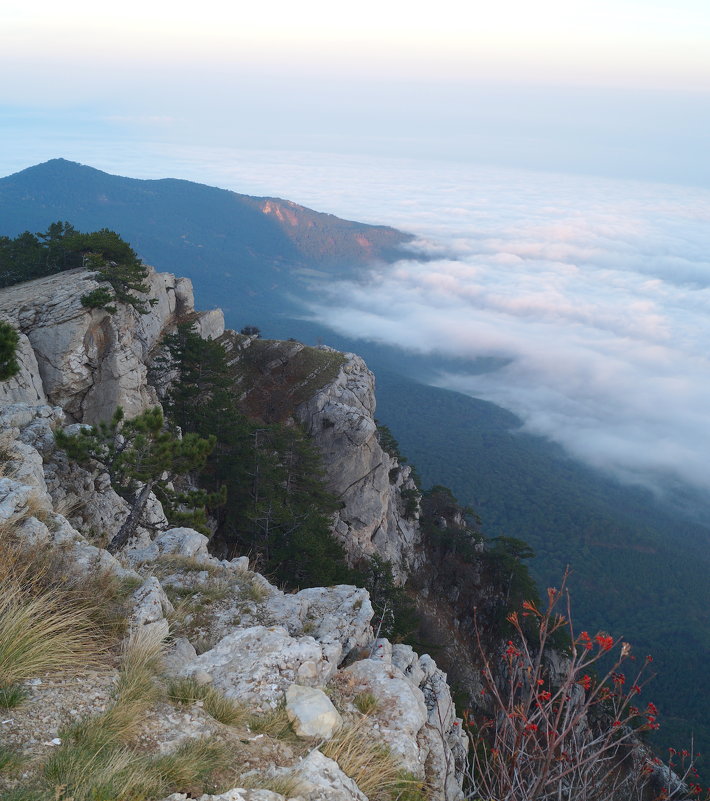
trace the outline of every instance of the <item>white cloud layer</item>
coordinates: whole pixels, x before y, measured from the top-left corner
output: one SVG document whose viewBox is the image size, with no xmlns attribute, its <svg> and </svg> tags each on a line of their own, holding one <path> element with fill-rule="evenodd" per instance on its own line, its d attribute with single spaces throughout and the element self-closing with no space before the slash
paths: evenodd
<svg viewBox="0 0 710 801">
<path fill-rule="evenodd" d="M 101 168 L 136 177 L 181 177 L 257 195 L 279 196 L 351 219 L 389 224 L 417 234 L 419 247 L 438 258 L 430 262 L 405 261 L 376 271 L 360 283 L 332 283 L 314 313 L 336 331 L 426 353 L 469 357 L 494 356 L 510 360 L 505 368 L 486 375 L 441 374 L 440 384 L 492 401 L 520 415 L 529 430 L 559 442 L 579 458 L 633 480 L 649 482 L 656 486 L 676 476 L 703 489 L 710 488 L 710 190 L 699 188 L 417 160 L 160 145 L 112 147 L 108 161 L 103 141 L 92 159 L 85 141 L 72 156 Z"/>
<path fill-rule="evenodd" d="M 559 442 L 577 457 L 629 479 L 661 485 L 671 474 L 702 488 L 710 488 L 708 461 L 710 450 L 710 192 L 670 186 L 489 170 L 432 175 L 428 191 L 390 172 L 380 180 L 391 180 L 387 195 L 399 193 L 400 201 L 387 208 L 370 207 L 370 218 L 378 212 L 391 222 L 421 234 L 420 247 L 438 254 L 432 262 L 403 261 L 376 271 L 361 283 L 340 283 L 327 286 L 327 301 L 313 308 L 318 317 L 340 333 L 380 341 L 424 353 L 466 357 L 492 356 L 509 360 L 505 367 L 483 375 L 441 373 L 439 384 L 497 403 L 521 416 L 528 430 Z"/>
</svg>

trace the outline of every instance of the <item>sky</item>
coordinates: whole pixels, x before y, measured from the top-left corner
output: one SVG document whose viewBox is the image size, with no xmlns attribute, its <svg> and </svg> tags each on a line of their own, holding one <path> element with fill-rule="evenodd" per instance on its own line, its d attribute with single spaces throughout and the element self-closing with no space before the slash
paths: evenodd
<svg viewBox="0 0 710 801">
<path fill-rule="evenodd" d="M 437 159 L 707 185 L 710 177 L 706 156 L 710 118 L 710 13 L 705 0 L 500 0 L 496 3 L 441 0 L 436 3 L 364 0 L 351 6 L 316 0 L 239 3 L 148 0 L 103 4 L 81 0 L 23 2 L 5 0 L 0 11 L 0 142 L 8 152 L 13 142 L 25 142 L 44 158 L 52 146 L 78 137 L 133 144 L 138 155 L 144 142 Z"/>
<path fill-rule="evenodd" d="M 710 369 L 706 353 L 710 330 L 710 12 L 706 0 L 560 0 L 432 3 L 364 0 L 351 6 L 324 1 L 241 3 L 130 0 L 110 6 L 76 0 L 28 3 L 4 0 L 0 19 L 0 175 L 59 156 L 132 177 L 182 177 L 254 194 L 279 195 L 346 217 L 398 226 L 417 235 L 420 248 L 437 257 L 427 263 L 404 261 L 352 285 L 330 286 L 328 303 L 312 309 L 338 331 L 437 354 L 502 357 L 508 366 L 491 374 L 440 374 L 439 383 L 494 401 L 520 415 L 528 429 L 553 439 L 584 460 L 632 480 L 661 484 L 670 475 L 708 489 L 705 466 L 710 446 Z"/>
</svg>

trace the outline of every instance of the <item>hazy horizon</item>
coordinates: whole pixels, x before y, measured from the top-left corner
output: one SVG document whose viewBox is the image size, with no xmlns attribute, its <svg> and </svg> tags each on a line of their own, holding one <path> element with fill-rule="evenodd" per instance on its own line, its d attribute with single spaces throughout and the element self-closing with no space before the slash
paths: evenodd
<svg viewBox="0 0 710 801">
<path fill-rule="evenodd" d="M 129 0 L 114 8 L 70 0 L 60 5 L 41 0 L 30 6 L 8 0 L 0 11 L 0 65 L 6 78 L 0 87 L 0 173 L 61 155 L 108 168 L 116 146 L 135 161 L 131 174 L 136 176 L 147 154 L 195 147 L 452 161 L 478 166 L 506 167 L 710 186 L 707 150 L 710 122 L 710 13 L 702 0 L 678 0 L 672 8 L 660 0 L 543 0 L 533 5 L 517 0 L 467 6 L 448 0 L 427 8 L 393 0 L 385 4 L 364 0 L 352 14 L 320 0 L 295 5 L 281 0 L 262 6 L 230 6 L 211 0 L 195 5 Z M 93 142 L 96 157 L 69 152 L 76 141 Z"/>
</svg>

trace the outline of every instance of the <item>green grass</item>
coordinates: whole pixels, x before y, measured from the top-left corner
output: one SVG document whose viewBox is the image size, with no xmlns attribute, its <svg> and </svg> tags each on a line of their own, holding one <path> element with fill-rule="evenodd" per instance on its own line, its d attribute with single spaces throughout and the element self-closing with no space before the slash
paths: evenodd
<svg viewBox="0 0 710 801">
<path fill-rule="evenodd" d="M 0 776 L 11 774 L 21 766 L 24 760 L 21 754 L 13 748 L 0 744 Z"/>
<path fill-rule="evenodd" d="M 198 701 L 202 701 L 204 710 L 217 721 L 229 726 L 245 725 L 248 716 L 244 706 L 225 696 L 209 685 L 200 685 L 191 677 L 174 679 L 168 686 L 167 696 L 171 701 L 184 705 L 191 705 Z"/>
<path fill-rule="evenodd" d="M 19 706 L 25 701 L 29 694 L 25 688 L 19 685 L 16 684 L 0 687 L 0 710 L 6 710 L 15 708 Z"/>
</svg>

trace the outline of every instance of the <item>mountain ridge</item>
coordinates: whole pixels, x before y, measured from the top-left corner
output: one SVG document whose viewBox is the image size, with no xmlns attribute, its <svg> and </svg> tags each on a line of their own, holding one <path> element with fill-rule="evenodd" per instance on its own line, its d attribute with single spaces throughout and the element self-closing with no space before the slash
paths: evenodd
<svg viewBox="0 0 710 801">
<path fill-rule="evenodd" d="M 115 175 L 63 159 L 52 159 L 0 179 L 0 233 L 12 237 L 28 229 L 40 231 L 58 219 L 66 219 L 79 228 L 90 230 L 108 227 L 130 240 L 146 263 L 168 263 L 183 276 L 200 282 L 208 304 L 230 309 L 229 294 L 225 295 L 224 280 L 234 285 L 235 294 L 249 294 L 252 305 L 265 314 L 276 305 L 288 310 L 297 307 L 290 295 L 305 293 L 309 270 L 340 277 L 350 275 L 375 261 L 390 262 L 407 255 L 403 247 L 414 237 L 390 227 L 360 223 L 313 210 L 282 198 L 250 196 L 181 179 L 136 179 Z"/>
</svg>

